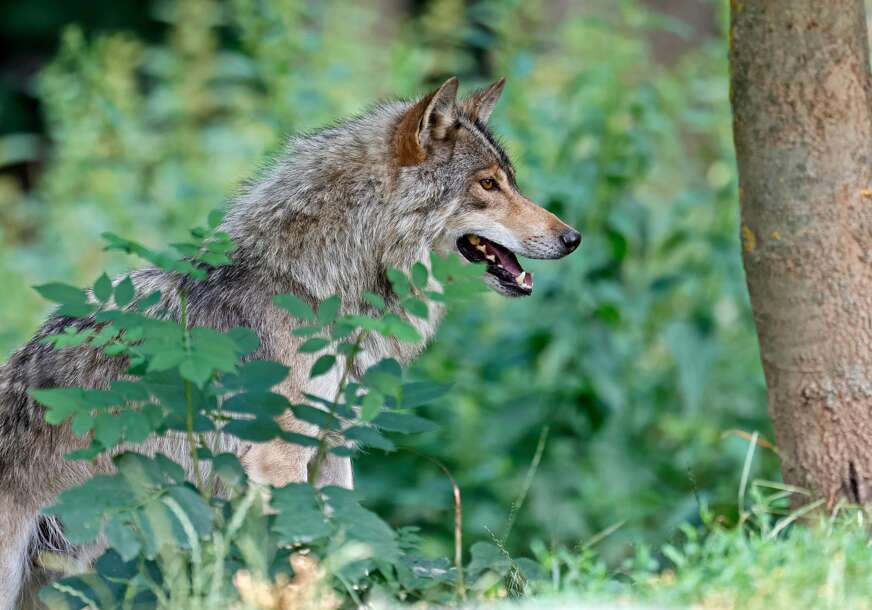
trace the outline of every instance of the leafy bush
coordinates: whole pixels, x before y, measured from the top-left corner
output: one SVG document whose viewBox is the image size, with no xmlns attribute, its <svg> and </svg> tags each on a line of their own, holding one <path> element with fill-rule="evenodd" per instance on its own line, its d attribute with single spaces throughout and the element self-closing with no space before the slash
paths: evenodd
<svg viewBox="0 0 872 610">
<path fill-rule="evenodd" d="M 355 492 L 337 487 L 313 488 L 328 452 L 347 457 L 368 446 L 392 452 L 394 445 L 382 432 L 415 433 L 430 430 L 433 424 L 411 412 L 444 394 L 445 384 L 422 382 L 404 383 L 399 363 L 389 357 L 373 365 L 355 382 L 348 376 L 369 333 L 405 342 L 422 341 L 414 326 L 386 308 L 383 298 L 371 293 L 367 299 L 382 315 L 339 315 L 341 302 L 334 295 L 314 308 L 293 294 L 276 295 L 273 302 L 303 323 L 292 332 L 307 338 L 298 351 L 319 354 L 309 373 L 313 379 L 336 367 L 342 372 L 335 396 L 305 395 L 305 401 L 296 405 L 271 389 L 287 377 L 289 369 L 281 363 L 245 358 L 257 348 L 259 339 L 249 328 L 235 328 L 225 332 L 188 325 L 186 281 L 176 282 L 182 319 L 166 319 L 160 307 L 160 292 L 138 293 L 129 275 L 114 283 L 103 273 L 89 292 L 61 282 L 36 287 L 41 296 L 60 304 L 58 314 L 73 319 L 62 332 L 43 338 L 57 350 L 84 345 L 125 361 L 127 374 L 107 389 L 51 388 L 30 391 L 46 407 L 45 418 L 50 424 L 70 423 L 74 433 L 91 441 L 66 457 L 89 460 L 112 453 L 115 470 L 62 492 L 56 503 L 43 511 L 60 519 L 69 542 L 88 546 L 104 539 L 110 548 L 96 563 L 96 572 L 69 577 L 44 589 L 41 597 L 52 607 L 231 608 L 254 587 L 288 578 L 294 559 L 303 556 L 321 573 L 320 586 L 337 585 L 355 604 L 375 586 L 399 597 L 419 596 L 425 590 L 431 600 L 466 595 L 461 566 L 429 561 L 418 555 L 413 531 L 397 532 L 361 505 Z M 133 253 L 178 278 L 204 279 L 211 269 L 229 263 L 234 244 L 219 228 L 221 214 L 213 213 L 208 227 L 191 230 L 192 241 L 173 244 L 173 251 L 157 251 L 107 232 L 108 248 Z M 309 470 L 310 483 L 295 483 L 273 490 L 249 481 L 235 454 L 217 452 L 216 434 L 249 442 L 279 440 L 317 448 Z M 408 276 L 395 268 L 387 273 L 404 309 L 414 316 L 428 318 L 427 300 L 445 301 L 480 290 L 479 268 L 433 254 L 430 267 L 442 290 L 432 291 L 428 268 L 416 262 Z M 523 569 L 536 564 L 513 561 L 503 551 L 475 546 L 468 573 L 475 581 L 495 564 L 519 571 L 512 582 L 524 582 Z M 134 450 L 153 435 L 182 437 L 190 460 L 178 462 L 163 454 L 145 455 Z M 273 418 L 287 411 L 319 428 L 318 436 L 283 431 Z"/>
</svg>

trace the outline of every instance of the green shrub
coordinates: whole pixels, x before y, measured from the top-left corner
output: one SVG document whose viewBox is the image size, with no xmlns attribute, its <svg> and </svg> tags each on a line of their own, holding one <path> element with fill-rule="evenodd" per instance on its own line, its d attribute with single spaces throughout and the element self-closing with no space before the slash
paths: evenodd
<svg viewBox="0 0 872 610">
<path fill-rule="evenodd" d="M 66 388 L 34 389 L 30 394 L 46 407 L 45 418 L 50 424 L 70 423 L 74 434 L 91 439 L 88 447 L 67 454 L 68 459 L 90 460 L 110 451 L 116 469 L 65 491 L 44 512 L 59 518 L 70 543 L 83 546 L 104 539 L 110 549 L 97 560 L 95 571 L 71 576 L 46 587 L 40 595 L 51 608 L 236 608 L 246 583 L 289 581 L 293 558 L 304 554 L 322 574 L 318 586 L 336 587 L 356 605 L 376 588 L 399 598 L 420 597 L 443 601 L 466 596 L 461 566 L 421 558 L 413 531 L 397 532 L 360 504 L 355 492 L 337 487 L 313 488 L 327 453 L 349 456 L 366 447 L 392 451 L 395 445 L 381 432 L 414 433 L 430 430 L 433 424 L 411 412 L 445 393 L 446 384 L 403 381 L 400 365 L 390 357 L 374 364 L 355 382 L 343 372 L 334 397 L 307 395 L 299 405 L 270 390 L 286 378 L 290 369 L 278 362 L 244 359 L 258 347 L 259 339 L 249 328 L 235 328 L 225 332 L 188 325 L 186 283 L 177 281 L 181 320 L 163 319 L 153 307 L 162 298 L 159 292 L 137 294 L 129 276 L 114 283 L 103 273 L 89 292 L 60 282 L 36 287 L 42 296 L 59 304 L 58 313 L 76 319 L 60 332 L 42 340 L 56 349 L 85 346 L 125 360 L 126 376 L 106 389 Z M 335 367 L 352 371 L 362 343 L 372 332 L 404 343 L 422 340 L 413 326 L 385 308 L 380 296 L 370 296 L 379 316 L 341 315 L 338 297 L 325 298 L 315 309 L 293 294 L 275 295 L 274 303 L 305 324 L 292 332 L 308 338 L 298 350 L 321 354 L 311 367 L 310 377 L 322 376 Z M 316 448 L 309 470 L 310 482 L 270 489 L 249 481 L 235 454 L 217 452 L 211 436 L 217 433 L 247 442 L 278 440 Z M 212 213 L 208 228 L 193 229 L 191 242 L 173 244 L 173 251 L 155 251 L 107 232 L 108 248 L 135 254 L 168 273 L 203 281 L 210 269 L 229 263 L 234 243 L 218 228 L 222 214 Z M 442 259 L 433 254 L 430 265 L 442 292 L 428 291 L 428 268 L 417 262 L 409 276 L 394 268 L 388 272 L 395 293 L 409 313 L 426 319 L 429 310 L 421 299 L 450 303 L 454 295 L 480 292 L 480 268 L 463 264 L 458 257 Z M 527 578 L 537 575 L 531 560 L 511 560 L 503 550 L 478 546 L 466 571 L 474 584 L 495 565 L 523 590 Z M 144 455 L 135 450 L 152 435 L 184 438 L 190 469 L 162 454 Z M 319 428 L 317 437 L 283 431 L 273 418 L 287 411 Z M 62 557 L 43 557 L 42 562 L 66 572 Z M 502 582 L 486 580 L 482 591 Z"/>
</svg>

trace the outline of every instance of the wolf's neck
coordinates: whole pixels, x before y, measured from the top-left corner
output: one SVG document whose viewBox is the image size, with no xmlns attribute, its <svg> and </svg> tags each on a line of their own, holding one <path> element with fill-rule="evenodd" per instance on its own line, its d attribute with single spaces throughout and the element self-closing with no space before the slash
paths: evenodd
<svg viewBox="0 0 872 610">
<path fill-rule="evenodd" d="M 287 154 L 241 195 L 230 209 L 223 227 L 237 243 L 236 267 L 259 284 L 259 289 L 273 294 L 291 292 L 311 301 L 319 301 L 335 294 L 341 298 L 345 313 L 374 313 L 363 298 L 366 292 L 375 292 L 391 302 L 391 289 L 385 273 L 390 266 L 406 270 L 418 261 L 426 261 L 435 236 L 440 230 L 439 219 L 433 219 L 433 202 L 393 192 L 396 168 L 387 144 L 398 110 L 387 108 L 381 112 L 317 134 L 292 141 Z M 425 339 L 435 331 L 435 323 L 416 323 Z"/>
</svg>

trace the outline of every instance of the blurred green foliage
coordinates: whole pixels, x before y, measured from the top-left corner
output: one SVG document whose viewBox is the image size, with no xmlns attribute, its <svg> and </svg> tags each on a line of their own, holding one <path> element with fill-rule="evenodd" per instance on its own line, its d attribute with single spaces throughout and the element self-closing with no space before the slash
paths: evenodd
<svg viewBox="0 0 872 610">
<path fill-rule="evenodd" d="M 632 0 L 589 2 L 563 10 L 548 2 L 431 0 L 413 17 L 357 2 L 284 0 L 172 0 L 156 5 L 169 33 L 159 43 L 145 43 L 124 32 L 87 39 L 75 25 L 65 30 L 58 55 L 37 80 L 53 151 L 36 189 L 22 193 L 11 179 L 0 180 L 0 280 L 6 288 L 1 307 L 0 349 L 7 353 L 32 332 L 49 306 L 28 286 L 62 277 L 88 282 L 102 269 L 124 270 L 125 260 L 103 252 L 99 233 L 113 230 L 155 247 L 173 239 L 230 196 L 291 133 L 318 127 L 391 95 L 414 95 L 446 75 L 459 74 L 466 88 L 504 74 L 509 84 L 492 122 L 515 160 L 524 192 L 579 228 L 586 237 L 578 253 L 561 261 L 531 262 L 537 292 L 526 300 L 505 300 L 492 294 L 451 314 L 433 345 L 416 366 L 427 377 L 456 384 L 452 392 L 427 414 L 443 426 L 387 456 L 373 452 L 358 461 L 360 488 L 376 511 L 396 525 L 419 525 L 431 551 L 448 555 L 453 526 L 451 486 L 441 470 L 422 455 L 435 458 L 453 474 L 462 489 L 467 542 L 500 538 L 528 477 L 531 483 L 505 545 L 522 554 L 534 544 L 572 548 L 611 528 L 599 546 L 608 560 L 628 556 L 634 542 L 660 543 L 673 537 L 680 522 L 697 517 L 701 501 L 733 518 L 737 481 L 747 443 L 729 430 L 768 432 L 765 395 L 739 255 L 737 187 L 730 137 L 724 41 L 707 41 L 669 67 L 654 62 L 645 37 L 654 28 L 674 26 Z M 777 477 L 773 455 L 761 465 L 762 476 Z M 541 461 L 531 470 L 537 442 L 545 438 Z"/>
</svg>

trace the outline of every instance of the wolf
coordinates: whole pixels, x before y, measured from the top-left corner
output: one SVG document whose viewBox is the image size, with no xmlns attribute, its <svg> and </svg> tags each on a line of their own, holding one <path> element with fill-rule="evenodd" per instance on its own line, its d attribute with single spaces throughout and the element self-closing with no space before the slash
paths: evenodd
<svg viewBox="0 0 872 610">
<path fill-rule="evenodd" d="M 306 374 L 316 356 L 296 352 L 302 339 L 290 333 L 298 322 L 272 304 L 273 295 L 291 292 L 312 305 L 334 294 L 340 296 L 343 314 L 377 314 L 364 297 L 367 291 L 382 295 L 389 308 L 415 326 L 425 340 L 431 338 L 442 315 L 441 306 L 431 304 L 428 320 L 407 316 L 393 295 L 385 272 L 392 267 L 408 270 L 417 261 L 428 265 L 430 251 L 446 254 L 458 251 L 467 261 L 486 265 L 486 282 L 494 291 L 513 298 L 531 295 L 534 280 L 517 258 L 558 259 L 576 250 L 581 234 L 519 192 L 514 165 L 486 125 L 505 84 L 504 78 L 459 100 L 456 77 L 418 100 L 384 102 L 366 113 L 317 132 L 292 138 L 283 153 L 230 204 L 221 227 L 236 242 L 231 264 L 215 268 L 203 282 L 150 268 L 130 274 L 139 295 L 159 290 L 162 296 L 154 311 L 180 320 L 179 287 L 187 294 L 188 324 L 225 331 L 238 326 L 251 328 L 260 338 L 260 348 L 250 357 L 278 361 L 290 367 L 291 374 L 277 390 L 296 403 L 304 393 L 333 397 L 342 370 L 310 380 Z M 31 389 L 58 387 L 106 388 L 125 373 L 126 362 L 85 346 L 54 350 L 40 340 L 73 322 L 56 314 L 0 368 L 0 609 L 7 610 L 22 602 L 48 577 L 33 565 L 36 554 L 46 547 L 89 561 L 97 551 L 72 548 L 64 539 L 61 525 L 39 512 L 62 491 L 112 467 L 108 456 L 89 461 L 66 461 L 63 455 L 89 443 L 73 434 L 69 425 L 47 425 L 42 408 L 28 394 Z M 224 439 L 219 450 L 236 452 L 252 479 L 276 486 L 307 479 L 315 449 L 281 442 L 249 443 Z M 424 347 L 372 335 L 367 337 L 350 373 L 352 379 L 372 364 L 389 356 L 406 365 Z M 317 485 L 354 486 L 351 459 L 330 454 L 318 470 Z M 169 436 L 147 440 L 143 451 L 162 452 L 190 468 L 183 445 Z M 277 419 L 285 430 L 313 435 L 318 429 L 287 414 Z"/>
</svg>

